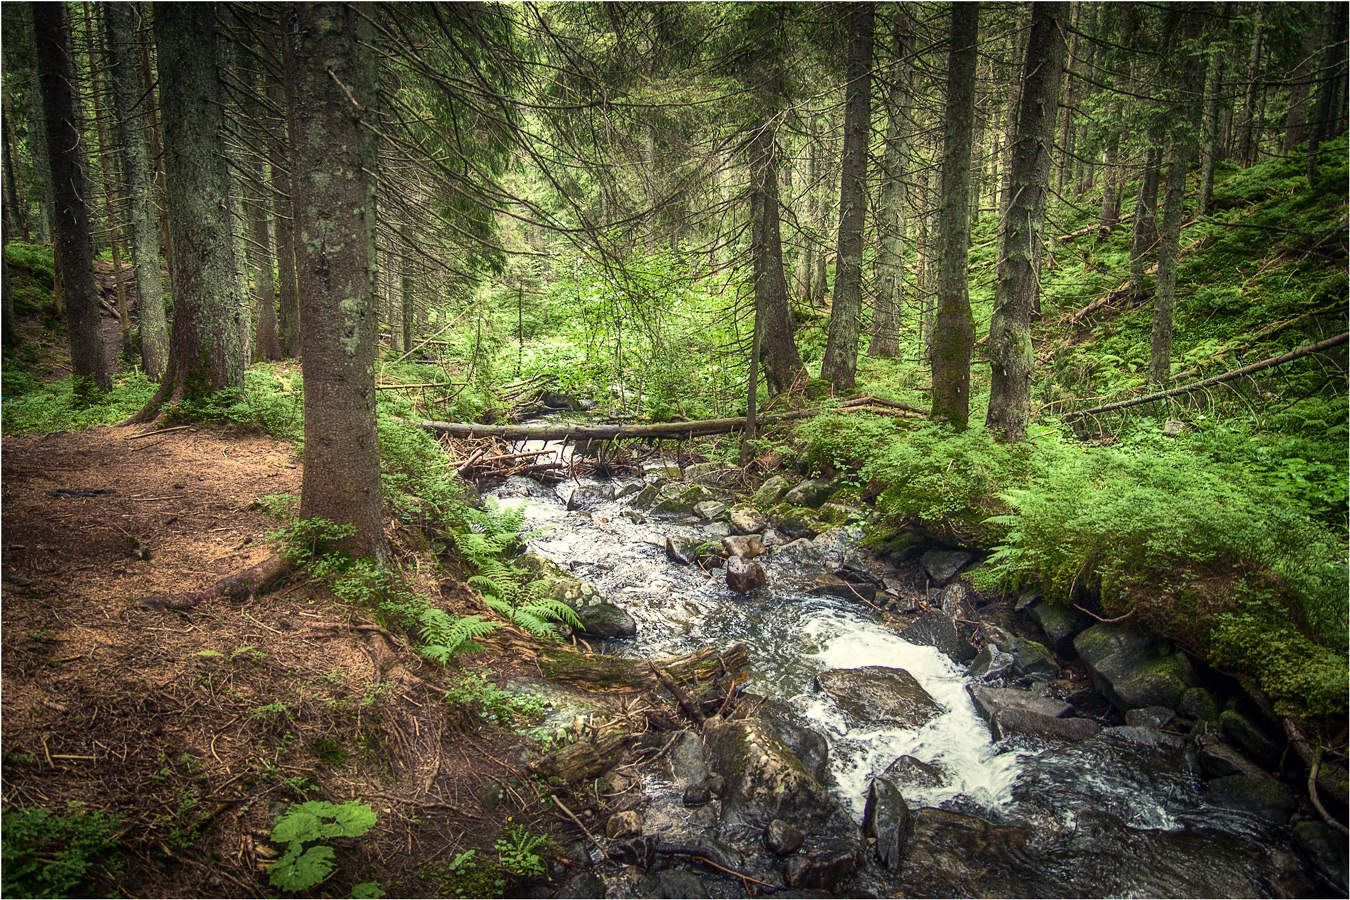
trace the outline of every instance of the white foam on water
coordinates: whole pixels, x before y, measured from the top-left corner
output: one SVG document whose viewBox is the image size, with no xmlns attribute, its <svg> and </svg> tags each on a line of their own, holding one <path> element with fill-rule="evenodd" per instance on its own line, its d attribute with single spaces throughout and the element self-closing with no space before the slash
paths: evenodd
<svg viewBox="0 0 1350 900">
<path fill-rule="evenodd" d="M 980 719 L 966 690 L 967 680 L 957 665 L 935 648 L 909 643 L 884 625 L 827 608 L 802 624 L 820 650 L 809 655 L 820 662 L 823 669 L 881 666 L 906 669 L 945 711 L 919 728 L 852 726 L 827 696 L 818 692 L 796 698 L 793 704 L 826 729 L 831 739 L 831 764 L 840 795 L 860 818 L 870 779 L 903 754 L 941 767 L 947 777 L 934 789 L 902 784 L 902 791 L 910 805 L 933 805 L 961 794 L 988 808 L 1010 803 L 1019 768 L 1017 752 L 997 752 L 986 724 Z"/>
</svg>

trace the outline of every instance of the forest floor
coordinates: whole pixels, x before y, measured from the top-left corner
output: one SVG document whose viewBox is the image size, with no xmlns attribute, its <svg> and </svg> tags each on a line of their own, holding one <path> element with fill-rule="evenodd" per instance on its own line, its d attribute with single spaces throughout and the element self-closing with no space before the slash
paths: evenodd
<svg viewBox="0 0 1350 900">
<path fill-rule="evenodd" d="M 383 678 L 354 609 L 298 577 L 277 592 L 237 602 L 218 600 L 183 611 L 153 611 L 137 602 L 142 596 L 196 591 L 275 552 L 264 535 L 277 526 L 258 501 L 267 494 L 299 494 L 301 471 L 291 446 L 266 437 L 223 433 L 192 426 L 146 437 L 139 429 L 107 428 L 4 439 L 3 544 L 4 803 L 7 811 L 40 807 L 59 812 L 71 802 L 116 815 L 122 853 L 90 860 L 98 892 L 143 896 L 257 896 L 269 893 L 266 864 L 278 854 L 266 838 L 287 801 L 360 799 L 372 804 L 380 821 L 359 843 L 337 841 L 337 871 L 323 891 L 375 879 L 390 893 L 424 893 L 428 867 L 464 849 L 489 844 L 510 818 L 529 826 L 541 813 L 516 758 L 526 739 L 505 728 L 484 727 L 419 681 Z M 490 647 L 472 661 L 499 674 L 521 667 L 521 653 Z M 499 785 L 501 799 L 480 803 L 485 787 Z M 455 582 L 441 590 L 454 603 Z"/>
</svg>

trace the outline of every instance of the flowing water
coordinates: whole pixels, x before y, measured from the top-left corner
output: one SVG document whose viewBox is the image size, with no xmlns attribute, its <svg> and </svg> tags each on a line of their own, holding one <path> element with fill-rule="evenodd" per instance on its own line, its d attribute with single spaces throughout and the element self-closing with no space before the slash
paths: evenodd
<svg viewBox="0 0 1350 900">
<path fill-rule="evenodd" d="M 1244 895 L 1282 893 L 1290 859 L 1259 820 L 1208 808 L 1179 740 L 1162 741 L 1138 729 L 1109 729 L 1097 738 L 1067 746 L 1026 741 L 994 743 L 965 688 L 971 680 L 965 669 L 932 647 L 912 644 L 879 620 L 876 610 L 863 602 L 810 595 L 800 588 L 803 578 L 837 569 L 844 558 L 856 553 L 860 530 L 842 528 L 810 543 L 774 547 L 760 559 L 768 575 L 768 586 L 744 596 L 727 589 L 722 569 L 674 564 L 663 552 L 669 534 L 707 540 L 727 534 L 726 526 L 640 512 L 630 505 L 642 479 L 567 481 L 553 488 L 516 476 L 492 492 L 503 505 L 524 504 L 527 528 L 539 531 L 528 546 L 589 583 L 635 618 L 639 632 L 631 639 L 609 642 L 605 652 L 641 657 L 679 654 L 744 640 L 751 649 L 752 691 L 784 701 L 829 739 L 832 791 L 860 822 L 869 780 L 905 753 L 942 770 L 940 784 L 903 788 L 910 807 L 939 806 L 978 816 L 995 825 L 1031 829 L 1036 854 L 1008 863 L 1017 873 L 987 887 L 994 894 Z M 869 665 L 906 668 L 941 706 L 944 712 L 920 727 L 857 726 L 812 681 L 821 670 Z M 588 497 L 586 509 L 568 510 L 567 499 L 575 490 Z M 888 891 L 885 874 L 873 870 L 868 890 Z M 966 893 L 955 883 L 933 888 L 936 892 Z M 1030 882 L 1017 866 L 1036 872 Z M 613 490 L 620 499 L 602 499 Z"/>
</svg>

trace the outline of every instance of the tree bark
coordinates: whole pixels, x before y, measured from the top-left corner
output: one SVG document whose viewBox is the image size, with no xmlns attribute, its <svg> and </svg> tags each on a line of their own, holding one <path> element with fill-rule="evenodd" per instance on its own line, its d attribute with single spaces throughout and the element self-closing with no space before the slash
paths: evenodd
<svg viewBox="0 0 1350 900">
<path fill-rule="evenodd" d="M 1314 62 L 1316 57 L 1318 29 L 1313 27 L 1311 21 L 1302 32 L 1300 49 L 1301 57 L 1292 75 L 1282 150 L 1286 155 L 1290 155 L 1305 137 L 1305 125 L 1307 117 L 1307 101 L 1310 83 L 1315 69 Z"/>
<path fill-rule="evenodd" d="M 1222 48 L 1215 48 L 1211 56 L 1211 62 L 1207 69 L 1204 92 L 1204 107 L 1200 196 L 1197 207 L 1197 215 L 1206 215 L 1212 202 L 1215 165 L 1219 150 L 1220 132 L 1220 101 Z M 1217 14 L 1221 20 L 1225 18 L 1230 4 L 1224 3 L 1219 6 Z"/>
<path fill-rule="evenodd" d="M 151 380 L 159 380 L 167 368 L 168 346 L 160 256 L 160 239 L 147 150 L 144 109 L 141 105 L 143 91 L 135 50 L 135 31 L 134 14 L 129 3 L 109 3 L 104 8 L 111 63 L 110 78 L 112 85 L 125 188 L 129 200 L 130 244 L 136 284 L 137 316 L 140 328 L 142 367 Z"/>
<path fill-rule="evenodd" d="M 268 74 L 269 101 L 284 112 L 276 122 L 270 143 L 271 183 L 276 239 L 279 343 L 284 357 L 293 359 L 299 352 L 299 321 L 293 208 L 293 138 L 289 121 L 285 84 Z"/>
<path fill-rule="evenodd" d="M 1258 139 L 1256 128 L 1257 119 L 1256 115 L 1257 97 L 1260 84 L 1260 64 L 1263 42 L 1264 6 L 1258 3 L 1254 5 L 1254 21 L 1247 67 L 1248 83 L 1243 106 L 1243 117 L 1239 132 L 1239 164 L 1245 168 L 1251 166 L 1255 161 L 1256 145 Z"/>
<path fill-rule="evenodd" d="M 1163 152 L 1161 130 L 1155 125 L 1149 129 L 1144 166 L 1135 208 L 1130 258 L 1130 277 L 1131 289 L 1136 297 L 1143 296 L 1143 282 L 1146 270 L 1146 260 L 1156 247 L 1158 236 L 1156 215 L 1157 199 Z"/>
<path fill-rule="evenodd" d="M 826 348 L 822 362 L 821 377 L 830 381 L 837 391 L 848 391 L 854 388 L 861 317 L 862 252 L 866 204 L 867 152 L 871 126 L 870 95 L 875 8 L 873 3 L 856 3 L 849 11 L 849 46 L 845 65 L 846 77 L 845 119 L 836 274 Z"/>
<path fill-rule="evenodd" d="M 254 359 L 275 361 L 282 359 L 282 349 L 277 327 L 277 297 L 274 276 L 275 259 L 268 224 L 271 207 L 271 194 L 266 176 L 263 156 L 252 147 L 244 146 L 241 157 L 243 200 L 248 237 L 246 256 L 251 271 L 253 288 Z M 266 143 L 265 111 L 256 96 L 263 88 L 259 80 L 256 62 L 244 51 L 238 55 L 238 77 L 244 87 L 241 125 L 262 143 Z"/>
<path fill-rule="evenodd" d="M 1202 73 L 1203 57 L 1195 45 L 1202 31 L 1203 19 L 1198 7 L 1191 7 L 1184 14 L 1182 56 L 1177 86 L 1180 99 L 1173 107 L 1173 121 L 1177 124 L 1172 133 L 1172 156 L 1168 174 L 1153 312 L 1150 352 L 1150 382 L 1165 387 L 1171 380 L 1170 365 L 1176 276 L 1187 174 L 1198 138 L 1201 93 L 1205 79 Z"/>
<path fill-rule="evenodd" d="M 98 296 L 94 280 L 91 223 L 85 197 L 89 196 L 76 103 L 78 88 L 70 39 L 70 25 L 65 4 L 36 2 L 32 5 L 37 52 L 37 62 L 43 100 L 45 129 L 53 187 L 55 237 L 59 275 L 62 287 L 76 394 L 89 398 L 95 389 L 110 388 L 110 376 L 105 368 Z"/>
<path fill-rule="evenodd" d="M 974 341 L 974 324 L 967 287 L 970 228 L 968 217 L 974 104 L 974 77 L 978 46 L 978 2 L 952 4 L 947 87 L 938 243 L 937 304 L 932 341 L 932 417 L 962 430 L 969 424 L 970 356 Z"/>
<path fill-rule="evenodd" d="M 1308 160 L 1308 178 L 1310 185 L 1315 177 L 1318 163 L 1317 155 L 1319 145 L 1333 134 L 1340 115 L 1336 110 L 1336 99 L 1345 75 L 1347 24 L 1343 9 L 1338 6 L 1333 6 L 1330 13 L 1330 24 L 1327 41 L 1323 49 L 1323 61 L 1316 108 L 1310 141 Z"/>
<path fill-rule="evenodd" d="M 912 83 L 912 67 L 909 59 L 913 45 L 907 11 L 897 6 L 892 19 L 893 37 L 892 62 L 894 66 L 888 100 L 888 123 L 883 165 L 882 193 L 877 218 L 880 242 L 875 266 L 877 293 L 868 352 L 870 357 L 889 358 L 900 356 L 899 333 L 903 294 L 904 205 L 906 200 L 905 181 L 909 166 L 908 129 Z"/>
<path fill-rule="evenodd" d="M 373 43 L 372 26 L 363 12 L 347 4 L 298 4 L 291 8 L 293 52 L 287 58 L 288 95 L 292 99 L 295 140 L 297 255 L 304 390 L 305 439 L 301 515 L 355 526 L 347 547 L 357 554 L 383 561 L 385 555 L 378 442 L 376 433 L 374 377 L 378 321 L 375 293 L 375 179 L 377 152 L 374 136 L 361 122 L 377 91 L 376 56 L 367 49 Z"/>
<path fill-rule="evenodd" d="M 132 421 L 147 421 L 165 400 L 199 399 L 218 391 L 243 388 L 244 359 L 240 340 L 241 310 L 237 297 L 230 221 L 230 190 L 224 143 L 224 113 L 219 76 L 215 8 L 208 3 L 156 4 L 154 15 L 163 126 L 167 216 L 171 227 L 174 312 L 168 373 L 155 397 Z"/>
<path fill-rule="evenodd" d="M 996 296 L 988 343 L 991 365 L 991 390 L 986 425 L 999 439 L 1014 442 L 1024 440 L 1030 415 L 1030 380 L 1034 362 L 1030 326 L 1038 287 L 1036 267 L 1051 162 L 1054 133 L 1066 48 L 1064 36 L 1069 9 L 1068 3 L 1034 3 L 1031 28 L 1025 54 L 1021 97 L 1011 160 L 1011 192 L 1000 241 Z"/>
</svg>

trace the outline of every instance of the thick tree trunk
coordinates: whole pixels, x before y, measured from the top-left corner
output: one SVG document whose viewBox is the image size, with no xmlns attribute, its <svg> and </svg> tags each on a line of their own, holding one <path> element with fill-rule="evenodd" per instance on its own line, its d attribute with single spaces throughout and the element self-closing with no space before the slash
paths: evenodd
<svg viewBox="0 0 1350 900">
<path fill-rule="evenodd" d="M 95 388 L 110 388 L 110 374 L 105 370 L 103 344 L 100 329 L 100 307 L 94 279 L 91 223 L 85 199 L 89 194 L 76 103 L 78 88 L 70 40 L 70 27 L 65 3 L 33 3 L 33 11 L 39 78 L 42 90 L 45 129 L 53 187 L 56 252 L 77 393 L 88 397 Z"/>
<path fill-rule="evenodd" d="M 253 288 L 254 359 L 273 361 L 282 359 L 282 349 L 277 327 L 276 303 L 277 299 L 274 275 L 275 260 L 268 223 L 271 209 L 271 193 L 266 176 L 264 158 L 250 146 L 242 150 L 241 162 L 243 174 L 244 206 L 248 238 L 246 256 L 251 271 Z M 265 112 L 255 93 L 263 89 L 259 81 L 255 62 L 244 52 L 239 57 L 238 77 L 245 87 L 241 124 L 262 142 L 266 139 Z"/>
<path fill-rule="evenodd" d="M 219 77 L 214 5 L 165 3 L 154 7 L 154 30 L 157 49 L 163 123 L 166 202 L 173 247 L 171 266 L 174 300 L 169 373 L 156 396 L 135 419 L 149 418 L 164 399 L 196 399 L 217 391 L 243 388 L 244 359 L 240 339 L 241 310 L 237 297 L 230 221 L 230 189 L 223 137 L 224 114 Z"/>
<path fill-rule="evenodd" d="M 292 159 L 293 140 L 289 123 L 289 115 L 284 112 L 274 123 L 274 132 L 270 141 L 271 165 L 270 177 L 276 241 L 278 308 L 278 336 L 283 357 L 294 358 L 299 353 L 299 328 L 298 295 L 294 238 Z M 268 97 L 275 106 L 284 111 L 288 109 L 285 85 L 268 74 Z"/>
<path fill-rule="evenodd" d="M 346 4 L 300 4 L 293 7 L 292 53 L 287 60 L 288 94 L 294 103 L 298 282 L 300 291 L 305 427 L 301 515 L 355 526 L 348 547 L 355 553 L 382 561 L 385 553 L 378 444 L 375 423 L 374 371 L 378 321 L 375 294 L 375 171 L 378 164 L 374 136 L 360 121 L 375 98 L 377 85 L 376 57 L 365 49 L 373 43 L 372 26 L 362 11 Z"/>
<path fill-rule="evenodd" d="M 1197 7 L 1186 11 L 1183 27 L 1183 48 L 1177 85 L 1180 99 L 1173 108 L 1173 119 L 1180 125 L 1173 132 L 1171 161 L 1168 172 L 1153 313 L 1150 353 L 1150 382 L 1165 387 L 1171 380 L 1170 365 L 1176 276 L 1187 173 L 1193 157 L 1201 107 L 1199 102 L 1205 78 L 1202 73 L 1203 58 L 1195 46 L 1202 32 L 1203 18 Z"/>
<path fill-rule="evenodd" d="M 861 317 L 862 250 L 867 195 L 866 186 L 868 140 L 870 136 L 870 93 L 875 9 L 873 3 L 858 3 L 851 7 L 849 15 L 849 47 L 846 62 L 846 101 L 836 276 L 826 347 L 822 363 L 821 377 L 830 381 L 838 392 L 854 388 Z"/>
<path fill-rule="evenodd" d="M 111 63 L 110 75 L 116 111 L 115 117 L 121 152 L 123 180 L 128 198 L 131 236 L 131 253 L 135 277 L 142 364 L 147 376 L 158 381 L 165 373 L 168 357 L 168 346 L 160 256 L 160 239 L 147 149 L 142 85 L 135 50 L 136 35 L 133 10 L 128 3 L 109 3 L 104 8 Z"/>
<path fill-rule="evenodd" d="M 893 66 L 888 104 L 888 123 L 885 152 L 882 193 L 877 218 L 880 244 L 875 267 L 877 294 L 868 353 L 872 357 L 895 357 L 900 355 L 899 334 L 904 279 L 903 250 L 905 235 L 903 210 L 906 198 L 905 181 L 909 166 L 908 135 L 912 70 L 909 59 L 913 44 L 907 11 L 898 6 L 893 13 Z"/>
<path fill-rule="evenodd" d="M 1143 294 L 1143 283 L 1146 267 L 1146 260 L 1156 247 L 1158 236 L 1156 215 L 1157 199 L 1163 151 L 1161 145 L 1161 129 L 1154 127 L 1149 129 L 1144 168 L 1140 180 L 1140 186 L 1135 208 L 1130 258 L 1130 282 L 1133 295 L 1140 298 Z"/>
<path fill-rule="evenodd" d="M 1311 125 L 1311 134 L 1308 159 L 1308 178 L 1311 185 L 1316 173 L 1318 162 L 1317 157 L 1319 145 L 1334 134 L 1341 114 L 1337 109 L 1336 100 L 1345 74 L 1347 27 L 1347 19 L 1342 8 L 1333 5 L 1329 15 L 1331 19 L 1327 41 L 1323 49 L 1323 62 L 1314 119 Z"/>
<path fill-rule="evenodd" d="M 1309 88 L 1315 69 L 1318 29 L 1313 27 L 1311 22 L 1302 32 L 1300 50 L 1300 60 L 1292 75 L 1282 151 L 1288 155 L 1304 140 Z"/>
<path fill-rule="evenodd" d="M 974 104 L 974 79 L 978 45 L 978 2 L 952 4 L 938 235 L 937 305 L 932 341 L 932 418 L 964 430 L 969 419 L 970 357 L 974 341 L 974 324 L 967 287 L 970 228 L 968 215 Z"/>
<path fill-rule="evenodd" d="M 758 127 L 750 143 L 751 257 L 757 314 L 760 318 L 763 362 L 769 389 L 776 393 L 787 391 L 806 380 L 806 373 L 794 342 L 782 255 L 777 174 L 778 154 L 771 118 L 766 118 Z"/>
<path fill-rule="evenodd" d="M 1030 330 L 1031 316 L 1038 290 L 1036 267 L 1051 162 L 1054 131 L 1066 50 L 1064 34 L 1069 4 L 1037 2 L 1032 6 L 1032 24 L 1025 55 L 1022 91 L 1011 159 L 1011 194 L 1000 240 L 996 296 L 988 343 L 992 380 L 986 425 L 1000 440 L 1024 441 L 1030 414 L 1030 381 L 1034 358 Z"/>
</svg>

